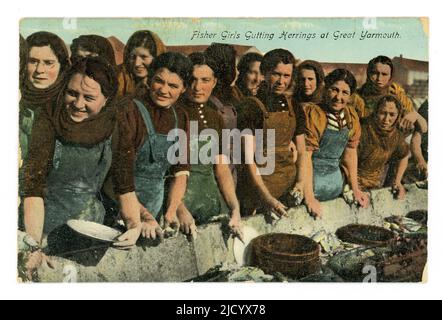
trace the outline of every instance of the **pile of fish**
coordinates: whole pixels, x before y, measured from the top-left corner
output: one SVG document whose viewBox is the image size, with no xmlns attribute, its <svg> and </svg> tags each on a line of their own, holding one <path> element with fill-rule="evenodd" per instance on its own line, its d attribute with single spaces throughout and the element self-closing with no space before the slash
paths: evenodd
<svg viewBox="0 0 442 320">
<path fill-rule="evenodd" d="M 339 252 L 351 250 L 359 247 L 359 245 L 352 244 L 343 242 L 337 237 L 335 233 L 329 233 L 323 230 L 322 230 L 310 236 L 310 238 L 316 242 L 321 245 L 322 251 L 322 255 L 327 257 L 333 256 Z"/>
<path fill-rule="evenodd" d="M 246 266 L 240 266 L 236 264 L 230 263 L 224 263 L 221 265 L 219 265 L 213 268 L 208 271 L 203 275 L 198 277 L 191 280 L 191 282 L 277 282 L 282 282 L 286 280 L 282 275 L 268 275 L 262 270 L 258 268 Z"/>
<path fill-rule="evenodd" d="M 402 233 L 406 234 L 420 232 L 426 232 L 426 227 L 422 224 L 410 218 L 398 216 L 391 216 L 393 217 L 386 218 L 383 227 L 397 233 L 398 234 L 402 234 Z"/>
</svg>

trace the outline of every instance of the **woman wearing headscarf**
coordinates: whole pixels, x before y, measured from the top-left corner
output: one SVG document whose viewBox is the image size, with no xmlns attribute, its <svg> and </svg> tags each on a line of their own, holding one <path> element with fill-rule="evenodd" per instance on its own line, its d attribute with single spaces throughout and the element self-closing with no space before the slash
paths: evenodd
<svg viewBox="0 0 442 320">
<path fill-rule="evenodd" d="M 29 36 L 26 40 L 27 51 L 25 73 L 22 87 L 19 114 L 19 130 L 20 146 L 23 159 L 26 160 L 34 122 L 41 110 L 54 102 L 62 87 L 64 75 L 70 65 L 68 51 L 63 41 L 57 35 L 47 32 L 38 32 Z"/>
<path fill-rule="evenodd" d="M 71 45 L 71 61 L 73 65 L 77 60 L 89 56 L 94 57 L 99 56 L 103 58 L 111 64 L 115 69 L 116 67 L 115 54 L 112 46 L 109 40 L 101 36 L 97 35 L 82 35 L 74 39 Z"/>
<path fill-rule="evenodd" d="M 62 226 L 70 219 L 77 219 L 103 223 L 105 210 L 97 195 L 111 166 L 112 156 L 111 140 L 116 123 L 114 99 L 117 89 L 117 80 L 115 70 L 104 60 L 97 57 L 79 60 L 68 72 L 61 93 L 56 101 L 49 109 L 43 109 L 34 126 L 35 134 L 32 139 L 27 163 L 25 167 L 24 202 L 24 219 L 26 232 L 38 243 L 42 243 L 43 235 L 47 235 Z"/>
<path fill-rule="evenodd" d="M 169 151 L 177 144 L 182 148 L 189 148 L 176 135 L 177 131 L 185 134 L 185 140 L 188 141 L 189 131 L 189 120 L 186 111 L 176 103 L 185 91 L 191 75 L 192 68 L 190 60 L 182 54 L 172 52 L 168 52 L 157 57 L 149 68 L 148 89 L 138 91 L 134 98 L 126 98 L 121 103 L 121 109 L 119 113 L 119 143 L 113 170 L 114 187 L 119 200 L 121 215 L 129 230 L 121 237 L 116 245 L 123 248 L 133 246 L 141 235 L 148 237 L 162 236 L 162 231 L 158 223 L 163 215 L 167 225 L 174 225 L 177 221 L 177 210 L 185 194 L 190 168 L 188 159 L 176 159 L 177 161 L 170 159 Z M 165 183 L 169 176 L 171 181 L 168 190 Z M 175 140 L 167 138 L 171 132 Z"/>
<path fill-rule="evenodd" d="M 238 64 L 238 71 L 239 73 L 237 82 L 237 86 L 242 95 L 241 94 L 241 98 L 249 96 L 256 96 L 260 85 L 264 78 L 260 70 L 260 66 L 263 59 L 263 55 L 254 52 L 250 52 L 242 56 Z"/>
<path fill-rule="evenodd" d="M 403 107 L 404 111 L 404 115 L 399 125 L 404 130 L 411 130 L 418 119 L 422 123 L 422 118 L 416 111 L 413 103 L 404 90 L 400 85 L 393 81 L 394 71 L 394 66 L 392 60 L 385 56 L 378 56 L 370 61 L 367 68 L 367 81 L 358 91 L 354 96 L 352 103 L 361 119 L 370 116 L 374 111 L 379 100 L 386 95 L 393 95 L 399 100 Z M 426 128 L 420 128 L 426 131 Z"/>
<path fill-rule="evenodd" d="M 164 44 L 157 34 L 148 30 L 142 30 L 134 33 L 127 41 L 124 51 L 124 60 L 122 68 L 118 75 L 119 86 L 118 93 L 119 97 L 135 94 L 137 87 L 141 86 L 142 87 L 147 85 L 148 74 L 149 68 L 154 58 L 166 52 L 166 48 Z"/>
<path fill-rule="evenodd" d="M 309 211 L 314 217 L 322 216 L 322 210 L 319 201 L 333 200 L 342 195 L 346 178 L 354 194 L 355 200 L 363 207 L 367 207 L 369 203 L 368 195 L 362 192 L 359 186 L 357 177 L 358 167 L 357 149 L 361 134 L 361 130 L 358 116 L 355 110 L 348 105 L 351 96 L 356 89 L 356 81 L 352 73 L 345 69 L 336 69 L 325 78 L 325 91 L 323 103 L 319 105 L 311 103 L 305 106 L 306 118 L 306 147 L 308 156 L 307 177 L 305 192 L 305 202 Z M 340 171 L 342 166 L 344 172 Z"/>
<path fill-rule="evenodd" d="M 391 162 L 396 164 L 394 181 L 392 186 L 399 199 L 405 198 L 405 189 L 402 183 L 403 176 L 407 168 L 409 155 L 409 147 L 405 140 L 405 136 L 403 132 L 399 130 L 398 125 L 404 113 L 404 110 L 399 100 L 393 96 L 388 95 L 380 99 L 372 115 L 362 121 L 362 131 L 360 143 L 358 147 L 358 177 L 361 188 L 367 190 L 375 188 L 380 188 L 384 186 L 385 176 L 387 164 Z"/>
<path fill-rule="evenodd" d="M 322 67 L 320 63 L 312 60 L 306 60 L 299 65 L 296 69 L 295 74 L 295 88 L 294 99 L 295 103 L 302 104 L 308 103 L 319 104 L 322 102 L 324 91 L 324 72 Z"/>
</svg>

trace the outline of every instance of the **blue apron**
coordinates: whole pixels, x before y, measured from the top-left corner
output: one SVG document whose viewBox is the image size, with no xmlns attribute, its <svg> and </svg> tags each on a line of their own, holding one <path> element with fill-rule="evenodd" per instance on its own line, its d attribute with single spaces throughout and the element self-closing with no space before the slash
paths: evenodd
<svg viewBox="0 0 442 320">
<path fill-rule="evenodd" d="M 313 163 L 313 169 L 314 181 L 313 181 L 315 197 L 320 201 L 326 201 L 338 198 L 343 193 L 344 181 L 340 166 L 342 155 L 348 143 L 349 137 L 349 129 L 345 128 L 340 131 L 335 131 L 327 128 L 324 133 L 320 143 L 320 149 L 314 153 L 312 157 Z"/>
<path fill-rule="evenodd" d="M 137 159 L 135 165 L 135 186 L 136 194 L 139 200 L 154 217 L 158 220 L 163 206 L 165 190 L 165 184 L 166 176 L 171 166 L 167 156 L 169 148 L 177 141 L 168 141 L 166 135 L 156 133 L 150 114 L 144 105 L 139 100 L 133 99 L 142 116 L 147 129 L 148 137 L 141 148 L 137 153 Z M 178 119 L 174 107 L 171 107 L 175 117 L 175 131 L 178 126 Z"/>
<path fill-rule="evenodd" d="M 48 234 L 55 229 L 63 225 L 70 219 L 76 219 L 103 223 L 105 214 L 105 210 L 98 196 L 111 165 L 112 158 L 111 137 L 109 139 L 91 147 L 87 147 L 66 143 L 56 140 L 53 161 L 53 167 L 49 173 L 47 181 L 47 195 L 44 199 L 45 205 L 45 214 L 44 233 Z"/>
</svg>

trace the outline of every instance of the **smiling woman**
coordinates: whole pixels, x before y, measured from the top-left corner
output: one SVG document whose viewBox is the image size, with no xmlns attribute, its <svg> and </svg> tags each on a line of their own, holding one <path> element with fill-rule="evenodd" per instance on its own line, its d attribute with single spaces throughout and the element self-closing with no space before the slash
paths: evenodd
<svg viewBox="0 0 442 320">
<path fill-rule="evenodd" d="M 129 230 L 123 235 L 115 245 L 123 248 L 133 246 L 141 235 L 147 238 L 155 238 L 163 234 L 157 220 L 164 214 L 165 221 L 170 225 L 176 222 L 176 212 L 184 196 L 190 168 L 189 162 L 172 165 L 168 159 L 168 150 L 176 141 L 169 141 L 168 136 L 170 131 L 180 129 L 189 133 L 188 114 L 176 103 L 184 92 L 191 76 L 192 66 L 189 59 L 182 54 L 170 52 L 159 55 L 149 68 L 148 87 L 137 92 L 134 98 L 127 98 L 122 101 L 118 121 L 120 141 L 114 164 L 114 186 L 119 198 L 121 214 Z M 170 188 L 166 189 L 166 177 L 171 177 Z"/>
<path fill-rule="evenodd" d="M 36 122 L 34 130 L 39 139 L 33 139 L 30 147 L 28 163 L 25 168 L 24 201 L 24 215 L 25 231 L 40 244 L 44 236 L 55 232 L 71 219 L 77 219 L 102 223 L 105 211 L 97 196 L 111 165 L 112 154 L 111 147 L 111 138 L 115 124 L 115 108 L 112 101 L 117 89 L 117 81 L 114 69 L 106 61 L 98 58 L 86 58 L 77 62 L 68 72 L 65 83 L 64 92 L 50 108 L 43 110 Z M 57 242 L 69 240 L 55 237 Z"/>
<path fill-rule="evenodd" d="M 128 40 L 124 50 L 124 63 L 118 76 L 119 86 L 118 95 L 123 96 L 135 93 L 137 85 L 147 85 L 148 69 L 154 58 L 165 52 L 166 52 L 166 47 L 158 35 L 151 31 L 147 30 L 142 30 L 134 33 Z"/>
<path fill-rule="evenodd" d="M 345 179 L 350 186 L 354 193 L 356 201 L 363 207 L 368 206 L 368 196 L 360 191 L 357 178 L 357 154 L 356 150 L 359 142 L 361 132 L 359 120 L 355 110 L 348 105 L 351 96 L 356 88 L 356 81 L 352 73 L 344 69 L 336 69 L 325 78 L 325 94 L 324 101 L 321 105 L 309 104 L 305 106 L 307 120 L 306 133 L 306 147 L 308 152 L 307 179 L 307 185 L 305 193 L 305 201 L 308 209 L 313 216 L 321 216 L 322 212 L 319 201 L 325 201 L 332 200 L 340 196 L 343 192 Z M 344 169 L 341 173 L 341 163 Z"/>
</svg>

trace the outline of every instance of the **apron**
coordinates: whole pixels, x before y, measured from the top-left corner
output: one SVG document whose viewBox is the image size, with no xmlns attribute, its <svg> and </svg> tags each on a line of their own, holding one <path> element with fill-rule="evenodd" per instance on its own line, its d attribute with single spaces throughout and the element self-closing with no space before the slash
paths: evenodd
<svg viewBox="0 0 442 320">
<path fill-rule="evenodd" d="M 32 110 L 28 108 L 24 108 L 20 111 L 19 120 L 19 144 L 21 159 L 19 159 L 23 161 L 23 165 L 19 170 L 19 194 L 22 195 L 22 191 L 24 183 L 24 168 L 28 155 L 29 148 L 31 140 L 32 131 L 34 123 L 41 109 Z"/>
<path fill-rule="evenodd" d="M 36 109 L 35 111 L 25 107 L 26 108 L 20 109 L 19 116 L 19 160 L 21 163 L 18 174 L 18 187 L 19 197 L 23 198 L 24 195 L 23 190 L 25 181 L 24 174 L 24 170 L 28 154 L 32 131 L 35 120 L 37 118 L 39 109 Z M 25 230 L 24 224 L 23 207 L 23 201 L 20 201 L 18 220 L 18 225 L 20 230 Z"/>
<path fill-rule="evenodd" d="M 313 163 L 313 181 L 315 197 L 320 201 L 326 201 L 338 198 L 343 193 L 344 181 L 340 166 L 342 155 L 348 143 L 349 137 L 349 129 L 345 128 L 340 131 L 337 131 L 327 128 L 324 133 L 321 140 L 319 150 L 313 153 L 312 159 Z"/>
<path fill-rule="evenodd" d="M 218 216 L 229 212 L 226 204 L 218 186 L 214 171 L 214 163 L 204 164 L 199 163 L 197 164 L 192 164 L 190 175 L 185 196 L 183 202 L 194 218 L 197 224 L 203 224 L 209 222 L 212 217 Z M 195 152 L 195 147 L 199 150 L 204 147 L 207 148 L 211 146 L 211 140 L 206 140 L 201 136 L 201 140 L 197 137 L 191 137 L 191 142 L 190 144 L 191 152 Z"/>
<path fill-rule="evenodd" d="M 156 133 L 151 117 L 145 106 L 138 100 L 134 100 L 142 116 L 147 129 L 148 137 L 140 149 L 137 153 L 137 159 L 135 165 L 135 186 L 136 194 L 139 200 L 154 217 L 158 220 L 163 206 L 165 190 L 165 184 L 166 176 L 171 166 L 167 156 L 169 148 L 177 141 L 167 141 L 167 135 L 164 135 Z M 178 123 L 177 115 L 174 107 L 171 107 L 175 117 L 175 129 L 177 129 Z"/>
<path fill-rule="evenodd" d="M 263 103 L 259 99 L 250 97 L 248 99 L 253 100 L 263 112 L 264 118 L 264 156 L 268 156 L 271 151 L 275 154 L 275 170 L 273 174 L 261 176 L 264 183 L 273 197 L 279 199 L 288 192 L 290 188 L 294 186 L 296 179 L 296 166 L 294 162 L 293 154 L 289 147 L 295 132 L 296 126 L 296 119 L 291 99 L 287 99 L 289 112 L 268 112 Z M 247 171 L 247 165 L 241 165 L 241 171 L 238 183 L 238 196 L 240 200 L 244 215 L 248 215 L 252 213 L 257 209 L 266 206 L 259 197 L 258 191 L 254 188 Z M 275 129 L 275 148 L 272 150 L 268 150 L 267 143 L 267 129 Z M 265 165 L 257 165 L 258 167 L 265 167 Z"/>
<path fill-rule="evenodd" d="M 104 221 L 105 210 L 98 196 L 111 165 L 112 158 L 111 139 L 110 138 L 92 147 L 85 147 L 61 142 L 56 139 L 53 161 L 53 167 L 48 175 L 47 186 L 47 195 L 44 200 L 45 202 L 45 216 L 44 233 L 48 234 L 55 229 L 63 225 L 70 219 L 76 219 L 90 221 L 100 223 Z"/>
<path fill-rule="evenodd" d="M 219 114 L 222 116 L 225 128 L 230 130 L 237 129 L 237 112 L 235 107 L 230 105 L 224 105 L 219 99 L 212 95 L 209 100 L 216 108 Z M 231 171 L 234 181 L 236 187 L 237 184 L 237 169 L 234 163 L 233 154 L 233 141 L 230 144 L 230 163 L 229 167 Z"/>
</svg>

